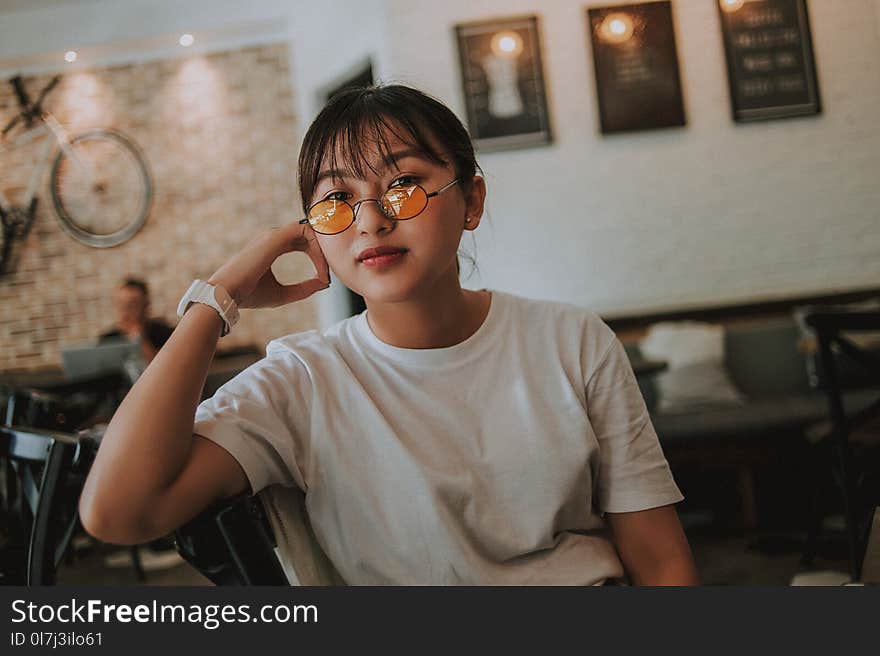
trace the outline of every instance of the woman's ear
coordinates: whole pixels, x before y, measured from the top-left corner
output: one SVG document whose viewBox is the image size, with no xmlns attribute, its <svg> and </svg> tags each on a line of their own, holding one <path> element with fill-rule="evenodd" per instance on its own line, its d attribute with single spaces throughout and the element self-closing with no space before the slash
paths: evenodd
<svg viewBox="0 0 880 656">
<path fill-rule="evenodd" d="M 484 178 L 480 176 L 474 176 L 471 182 L 470 189 L 466 196 L 466 210 L 464 228 L 467 230 L 474 230 L 479 224 L 484 210 L 484 206 L 486 195 L 486 186 Z"/>
</svg>

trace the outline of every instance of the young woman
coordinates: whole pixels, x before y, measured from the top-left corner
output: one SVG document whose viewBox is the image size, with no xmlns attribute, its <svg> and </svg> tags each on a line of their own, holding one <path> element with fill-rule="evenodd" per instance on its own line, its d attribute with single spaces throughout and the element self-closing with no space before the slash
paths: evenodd
<svg viewBox="0 0 880 656">
<path fill-rule="evenodd" d="M 302 488 L 315 536 L 339 573 L 349 584 L 596 584 L 625 577 L 634 584 L 694 584 L 697 574 L 673 505 L 682 498 L 671 476 L 622 345 L 596 314 L 570 305 L 525 299 L 495 290 L 468 291 L 460 287 L 457 252 L 463 232 L 479 227 L 486 191 L 466 129 L 445 105 L 410 87 L 390 86 L 342 92 L 321 112 L 306 134 L 299 161 L 299 184 L 307 220 L 291 222 L 257 237 L 209 278 L 214 297 L 248 308 L 275 307 L 304 299 L 329 286 L 329 272 L 365 298 L 367 310 L 328 329 L 285 336 L 270 343 L 265 357 L 196 408 L 217 340 L 235 309 L 192 302 L 173 334 L 121 405 L 107 429 L 79 504 L 84 525 L 94 536 L 112 543 L 143 543 L 168 533 L 220 498 L 279 484 Z M 278 257 L 293 250 L 307 253 L 318 275 L 295 285 L 279 285 L 269 268 Z"/>
</svg>

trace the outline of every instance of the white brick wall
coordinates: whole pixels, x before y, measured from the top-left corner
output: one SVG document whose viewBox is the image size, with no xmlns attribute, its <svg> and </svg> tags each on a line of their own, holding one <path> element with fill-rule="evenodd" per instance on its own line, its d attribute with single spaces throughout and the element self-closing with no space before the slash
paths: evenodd
<svg viewBox="0 0 880 656">
<path fill-rule="evenodd" d="M 712 0 L 677 0 L 673 5 L 688 124 L 684 129 L 604 137 L 599 134 L 593 70 L 584 14 L 589 4 L 557 0 L 487 0 L 478 4 L 463 0 L 429 3 L 389 0 L 390 63 L 398 78 L 426 88 L 465 114 L 452 29 L 456 22 L 536 13 L 540 16 L 555 145 L 549 147 L 482 156 L 481 160 L 488 177 L 490 220 L 478 228 L 477 257 L 482 276 L 471 283 L 588 305 L 610 314 L 631 314 L 656 309 L 740 301 L 880 285 L 880 129 L 876 118 L 880 101 L 880 37 L 878 31 L 879 0 L 808 0 L 824 114 L 817 117 L 738 126 L 731 121 L 724 55 L 716 9 Z"/>
<path fill-rule="evenodd" d="M 16 272 L 0 280 L 0 370 L 35 368 L 60 363 L 59 347 L 93 338 L 112 325 L 111 295 L 116 285 L 128 274 L 143 278 L 150 284 L 154 314 L 174 323 L 177 301 L 194 277 L 206 277 L 259 231 L 292 218 L 298 206 L 294 174 L 298 146 L 286 46 L 261 47 L 200 57 L 175 59 L 86 71 L 65 76 L 46 107 L 71 129 L 97 125 L 115 128 L 133 137 L 144 150 L 153 172 L 156 198 L 146 226 L 130 241 L 113 249 L 91 249 L 68 237 L 59 227 L 44 183 L 44 203 L 28 240 L 19 246 L 20 256 Z M 316 305 L 311 300 L 276 310 L 243 313 L 242 321 L 220 347 L 249 344 L 261 347 L 272 337 L 317 326 Z M 306 257 L 291 256 L 278 262 L 276 273 L 286 281 L 312 275 L 312 266 Z M 34 149 L 22 150 L 4 171 L 3 187 L 19 184 L 29 172 L 18 164 Z M 0 88 L 0 124 L 5 124 L 17 106 L 7 85 Z M 49 77 L 26 79 L 31 90 L 41 89 Z"/>
</svg>

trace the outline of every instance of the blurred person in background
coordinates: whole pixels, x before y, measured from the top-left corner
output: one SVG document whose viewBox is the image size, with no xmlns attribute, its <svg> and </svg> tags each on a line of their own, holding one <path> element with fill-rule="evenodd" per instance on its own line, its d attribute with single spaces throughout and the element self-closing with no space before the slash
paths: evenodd
<svg viewBox="0 0 880 656">
<path fill-rule="evenodd" d="M 149 292 L 146 282 L 129 276 L 115 291 L 113 302 L 115 321 L 113 328 L 102 334 L 99 341 L 103 342 L 118 339 L 140 340 L 145 363 L 149 363 L 171 335 L 173 328 L 161 319 L 149 318 L 150 301 Z"/>
</svg>

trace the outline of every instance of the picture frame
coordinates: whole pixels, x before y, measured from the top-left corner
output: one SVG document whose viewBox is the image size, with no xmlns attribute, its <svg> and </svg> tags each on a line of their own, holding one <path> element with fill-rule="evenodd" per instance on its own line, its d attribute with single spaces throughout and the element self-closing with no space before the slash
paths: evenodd
<svg viewBox="0 0 880 656">
<path fill-rule="evenodd" d="M 684 126 L 686 122 L 671 2 L 664 0 L 657 2 L 646 2 L 588 8 L 586 13 L 588 37 L 592 49 L 599 114 L 600 129 L 603 134 Z"/>
<path fill-rule="evenodd" d="M 718 0 L 717 4 L 720 20 L 726 60 L 733 121 L 743 122 L 803 116 L 821 113 L 822 107 L 815 65 L 808 11 L 806 0 Z"/>
<path fill-rule="evenodd" d="M 552 144 L 552 137 L 543 69 L 538 17 L 533 15 L 521 17 L 457 24 L 454 28 L 458 50 L 468 127 L 476 147 L 480 152 L 488 152 Z"/>
</svg>

